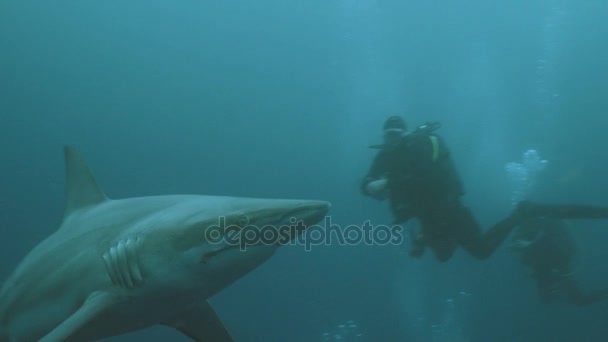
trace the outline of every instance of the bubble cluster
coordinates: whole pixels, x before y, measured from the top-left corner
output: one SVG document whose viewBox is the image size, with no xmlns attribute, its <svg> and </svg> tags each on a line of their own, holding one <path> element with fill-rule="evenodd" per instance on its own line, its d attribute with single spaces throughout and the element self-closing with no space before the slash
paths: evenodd
<svg viewBox="0 0 608 342">
<path fill-rule="evenodd" d="M 542 159 L 537 151 L 533 149 L 524 151 L 521 162 L 510 162 L 505 165 L 505 169 L 511 185 L 511 200 L 513 205 L 515 205 L 520 201 L 526 199 L 535 185 L 539 174 L 546 168 L 548 161 Z"/>
</svg>

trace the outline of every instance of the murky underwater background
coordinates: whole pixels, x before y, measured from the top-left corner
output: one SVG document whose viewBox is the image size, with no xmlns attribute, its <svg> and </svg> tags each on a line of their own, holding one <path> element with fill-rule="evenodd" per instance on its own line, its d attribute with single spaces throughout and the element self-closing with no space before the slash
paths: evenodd
<svg viewBox="0 0 608 342">
<path fill-rule="evenodd" d="M 52 2 L 4 0 L 0 4 L 0 258 L 0 279 L 6 278 L 25 254 L 56 228 L 63 209 L 64 174 L 62 146 L 70 143 L 82 152 L 108 195 L 113 198 L 175 193 L 324 199 L 332 202 L 332 221 L 341 225 L 391 222 L 386 205 L 361 196 L 358 185 L 374 154 L 367 146 L 380 141 L 382 121 L 389 115 L 402 114 L 411 126 L 438 120 L 466 185 L 466 201 L 486 228 L 509 211 L 517 191 L 541 201 L 608 204 L 606 136 L 608 105 L 607 2 L 602 0 L 426 1 L 369 0 L 249 1 L 56 1 Z M 407 243 L 402 246 L 319 246 L 308 252 L 297 246 L 284 247 L 267 263 L 210 300 L 236 341 L 604 341 L 608 336 L 608 302 L 578 309 L 565 304 L 543 305 L 529 276 L 509 249 L 503 247 L 489 260 L 480 263 L 460 250 L 449 263 L 440 264 L 428 253 L 421 261 L 407 257 Z M 576 271 L 585 288 L 599 288 L 608 285 L 608 221 L 575 221 L 571 229 L 579 248 Z M 533 149 L 547 162 L 532 186 L 514 185 L 513 163 L 524 164 L 523 153 Z M 167 328 L 159 327 L 109 340 L 186 341 L 185 337 Z"/>
</svg>

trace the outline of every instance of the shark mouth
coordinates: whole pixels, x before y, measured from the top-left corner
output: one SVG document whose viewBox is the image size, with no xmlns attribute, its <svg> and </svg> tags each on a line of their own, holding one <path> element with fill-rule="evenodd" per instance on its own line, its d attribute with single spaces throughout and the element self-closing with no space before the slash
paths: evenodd
<svg viewBox="0 0 608 342">
<path fill-rule="evenodd" d="M 275 247 L 279 247 L 288 244 L 315 224 L 323 219 L 329 210 L 329 205 L 325 203 L 318 204 L 292 210 L 282 215 L 277 220 L 273 220 L 275 224 L 269 224 L 263 227 L 259 227 L 251 226 L 240 231 L 237 239 L 231 242 L 226 242 L 226 245 L 216 250 L 205 253 L 201 258 L 201 262 L 205 263 L 219 255 L 238 248 L 244 253 L 246 249 L 260 246 Z M 253 229 L 255 233 L 249 234 L 248 229 Z M 269 232 L 265 229 L 275 230 Z"/>
<path fill-rule="evenodd" d="M 222 253 L 231 249 L 238 247 L 239 246 L 234 246 L 228 245 L 217 250 L 206 253 L 201 257 L 201 262 L 202 264 L 206 264 L 209 260 Z"/>
</svg>

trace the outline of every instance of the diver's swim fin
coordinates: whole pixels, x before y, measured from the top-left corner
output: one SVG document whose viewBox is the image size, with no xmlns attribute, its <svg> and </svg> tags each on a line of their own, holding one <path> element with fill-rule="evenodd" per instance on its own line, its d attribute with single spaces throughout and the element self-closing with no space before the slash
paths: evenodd
<svg viewBox="0 0 608 342">
<path fill-rule="evenodd" d="M 526 218 L 539 217 L 548 217 L 562 219 L 608 219 L 608 207 L 585 205 L 571 205 L 569 204 L 561 205 L 541 204 L 524 201 L 519 203 L 517 210 L 518 214 Z"/>
</svg>

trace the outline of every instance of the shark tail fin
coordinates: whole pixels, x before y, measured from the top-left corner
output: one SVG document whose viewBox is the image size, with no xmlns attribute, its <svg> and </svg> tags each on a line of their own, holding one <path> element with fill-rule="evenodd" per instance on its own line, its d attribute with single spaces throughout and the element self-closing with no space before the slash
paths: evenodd
<svg viewBox="0 0 608 342">
<path fill-rule="evenodd" d="M 73 212 L 79 209 L 89 206 L 99 204 L 109 199 L 98 185 L 94 176 L 88 166 L 86 162 L 74 148 L 70 146 L 65 146 L 64 149 L 66 173 L 66 204 L 64 214 L 64 218 L 68 216 Z"/>
</svg>

